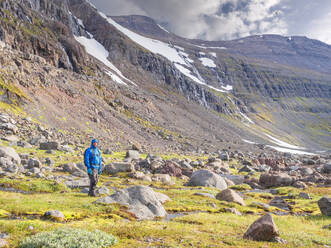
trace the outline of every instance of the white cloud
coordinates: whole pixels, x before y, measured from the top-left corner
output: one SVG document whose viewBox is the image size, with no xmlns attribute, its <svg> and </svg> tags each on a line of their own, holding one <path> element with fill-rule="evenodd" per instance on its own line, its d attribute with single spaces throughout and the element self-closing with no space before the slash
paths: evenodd
<svg viewBox="0 0 331 248">
<path fill-rule="evenodd" d="M 168 30 L 183 37 L 213 40 L 233 39 L 256 34 L 306 35 L 306 36 L 322 40 L 330 43 L 331 35 L 330 22 L 331 0 L 218 0 L 109 0 L 91 0 L 98 8 L 107 14 L 114 15 L 125 15 L 136 14 L 149 16 L 166 26 Z"/>
<path fill-rule="evenodd" d="M 318 39 L 322 41 L 331 45 L 331 12 L 329 12 L 329 13 L 325 15 L 318 19 L 313 20 L 308 27 L 307 34 L 308 32 L 308 37 Z"/>
</svg>

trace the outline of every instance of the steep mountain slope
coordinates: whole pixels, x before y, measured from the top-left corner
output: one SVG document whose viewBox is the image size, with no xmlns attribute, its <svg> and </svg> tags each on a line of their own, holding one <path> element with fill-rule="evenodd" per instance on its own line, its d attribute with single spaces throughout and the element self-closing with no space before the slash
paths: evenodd
<svg viewBox="0 0 331 248">
<path fill-rule="evenodd" d="M 178 150 L 193 151 L 200 149 L 214 150 L 226 147 L 251 149 L 242 139 L 288 147 L 265 134 L 281 138 L 286 142 L 314 149 L 330 148 L 330 76 L 321 70 L 312 71 L 302 67 L 293 67 L 291 63 L 276 64 L 259 57 L 249 58 L 248 54 L 229 52 L 230 49 L 201 47 L 201 41 L 190 41 L 168 33 L 150 19 L 141 17 L 115 18 L 122 26 L 99 12 L 85 0 L 55 0 L 11 1 L 5 0 L 1 3 L 1 39 L 4 47 L 1 53 L 3 99 L 5 109 L 19 105 L 23 108 L 22 113 L 35 117 L 35 121 L 64 133 L 63 139 L 72 139 L 77 143 L 84 143 L 88 136 L 98 136 L 104 139 L 106 145 L 118 150 L 133 142 L 141 143 L 148 150 L 174 151 Z M 128 22 L 127 26 L 143 36 L 126 29 L 123 22 Z M 27 136 L 34 135 L 32 130 Z"/>
</svg>

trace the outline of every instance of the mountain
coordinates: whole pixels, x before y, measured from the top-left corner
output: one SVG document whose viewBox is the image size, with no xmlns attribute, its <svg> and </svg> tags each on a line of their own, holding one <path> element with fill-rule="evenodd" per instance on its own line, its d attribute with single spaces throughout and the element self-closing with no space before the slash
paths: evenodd
<svg viewBox="0 0 331 248">
<path fill-rule="evenodd" d="M 83 142 L 87 136 L 99 136 L 107 140 L 106 144 L 117 150 L 135 142 L 142 144 L 146 149 L 172 151 L 181 150 L 190 152 L 200 150 L 214 150 L 230 147 L 251 150 L 249 143 L 258 143 L 272 146 L 281 151 L 290 148 L 300 153 L 330 149 L 330 100 L 331 92 L 330 67 L 331 47 L 321 42 L 301 37 L 286 37 L 271 35 L 254 36 L 232 41 L 219 41 L 215 42 L 185 39 L 172 34 L 150 18 L 141 16 L 107 17 L 85 0 L 27 1 L 13 1 L 3 0 L 1 4 L 0 37 L 3 43 L 2 59 L 4 66 L 1 75 L 2 87 L 6 93 L 1 97 L 6 107 L 19 108 L 25 115 L 34 117 L 37 122 L 50 128 L 63 130 L 65 136 L 75 129 L 74 142 Z"/>
</svg>

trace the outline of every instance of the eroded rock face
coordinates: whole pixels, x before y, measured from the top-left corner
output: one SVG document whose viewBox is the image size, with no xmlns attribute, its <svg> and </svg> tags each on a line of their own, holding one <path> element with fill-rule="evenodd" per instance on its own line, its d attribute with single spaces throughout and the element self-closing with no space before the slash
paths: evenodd
<svg viewBox="0 0 331 248">
<path fill-rule="evenodd" d="M 329 197 L 325 197 L 321 198 L 318 202 L 318 205 L 322 214 L 327 216 L 331 216 L 331 198 Z"/>
<path fill-rule="evenodd" d="M 128 206 L 128 210 L 132 213 L 139 219 L 152 219 L 155 217 L 166 217 L 167 213 L 161 203 L 171 200 L 168 196 L 154 191 L 154 190 L 149 187 L 143 186 L 135 186 L 129 188 L 118 191 L 113 195 L 101 198 L 94 202 L 97 204 L 108 204 L 117 203 Z"/>
<path fill-rule="evenodd" d="M 215 173 L 212 172 L 207 170 L 199 170 L 195 172 L 192 175 L 188 184 L 190 186 L 197 186 L 214 187 L 223 190 L 227 188 L 227 185 L 224 179 L 220 176 Z"/>
<path fill-rule="evenodd" d="M 290 186 L 293 182 L 293 178 L 287 174 L 285 173 L 276 173 L 274 174 L 262 174 L 260 177 L 259 182 L 262 186 L 267 187 L 271 187 L 286 186 Z"/>
<path fill-rule="evenodd" d="M 244 239 L 249 239 L 257 241 L 272 241 L 277 237 L 279 236 L 279 232 L 277 227 L 274 222 L 272 217 L 271 214 L 267 214 L 255 221 L 248 229 L 244 235 Z"/>
</svg>

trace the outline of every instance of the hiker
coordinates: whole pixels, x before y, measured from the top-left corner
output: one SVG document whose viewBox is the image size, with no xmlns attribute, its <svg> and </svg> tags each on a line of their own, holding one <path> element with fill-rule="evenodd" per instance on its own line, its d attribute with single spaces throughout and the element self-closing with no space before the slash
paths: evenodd
<svg viewBox="0 0 331 248">
<path fill-rule="evenodd" d="M 97 196 L 95 191 L 97 183 L 98 183 L 99 175 L 101 174 L 102 170 L 102 159 L 100 150 L 97 147 L 99 142 L 97 139 L 93 139 L 91 143 L 91 147 L 85 150 L 84 157 L 84 162 L 87 169 L 88 174 L 90 181 L 89 193 L 87 194 L 90 196 Z"/>
</svg>

